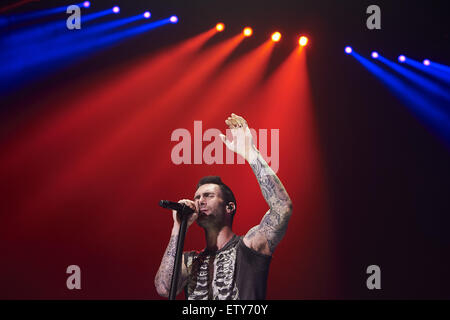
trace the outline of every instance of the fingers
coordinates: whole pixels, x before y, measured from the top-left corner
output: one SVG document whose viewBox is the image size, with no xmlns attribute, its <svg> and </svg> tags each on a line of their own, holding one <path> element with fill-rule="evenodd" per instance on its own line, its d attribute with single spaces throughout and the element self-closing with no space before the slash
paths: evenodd
<svg viewBox="0 0 450 320">
<path fill-rule="evenodd" d="M 198 211 L 194 201 L 187 199 L 181 199 L 183 200 L 179 200 L 178 203 L 183 204 L 190 208 L 195 212 L 189 217 L 188 226 L 198 218 Z M 177 224 L 178 226 L 181 222 L 181 219 L 179 214 L 180 213 L 175 210 L 173 210 L 172 209 L 174 222 L 178 223 Z"/>
<path fill-rule="evenodd" d="M 226 121 L 224 122 L 230 127 L 228 128 L 232 129 L 240 127 L 238 122 L 236 121 L 237 120 L 231 117 L 228 117 Z"/>
<path fill-rule="evenodd" d="M 194 201 L 187 199 L 183 199 L 177 202 L 184 204 L 192 209 L 195 212 L 189 217 L 188 222 L 188 228 L 198 217 L 198 211 Z"/>
<path fill-rule="evenodd" d="M 235 128 L 238 127 L 240 127 L 240 124 L 236 118 L 232 117 L 228 118 L 230 119 L 230 121 Z"/>
<path fill-rule="evenodd" d="M 183 204 L 184 204 L 193 210 L 195 211 L 193 212 L 197 212 L 197 209 L 194 202 L 192 200 L 186 199 L 181 199 L 183 200 L 179 200 L 178 203 Z"/>
<path fill-rule="evenodd" d="M 228 119 L 224 121 L 229 127 L 230 129 L 239 128 L 245 128 L 247 125 L 247 123 L 245 119 L 240 116 L 236 115 L 237 114 L 232 113 L 230 117 L 226 118 Z"/>
<path fill-rule="evenodd" d="M 245 119 L 244 118 L 233 113 L 232 112 L 232 116 L 235 120 L 236 119 L 237 122 L 243 126 L 248 124 L 247 123 Z"/>
</svg>

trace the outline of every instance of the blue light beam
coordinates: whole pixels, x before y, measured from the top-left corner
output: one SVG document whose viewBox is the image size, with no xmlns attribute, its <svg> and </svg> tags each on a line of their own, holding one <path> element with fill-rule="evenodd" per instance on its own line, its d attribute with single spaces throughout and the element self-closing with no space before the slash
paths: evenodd
<svg viewBox="0 0 450 320">
<path fill-rule="evenodd" d="M 432 102 L 412 87 L 408 85 L 397 77 L 386 71 L 372 62 L 353 51 L 351 54 L 358 61 L 370 72 L 383 82 L 393 94 L 407 105 L 414 113 L 432 132 L 436 133 L 438 137 L 442 138 L 445 144 L 450 148 L 450 117 L 445 113 L 434 106 Z"/>
<path fill-rule="evenodd" d="M 31 44 L 40 43 L 50 40 L 62 35 L 68 35 L 71 31 L 67 29 L 65 20 L 63 21 L 57 21 L 44 24 L 45 25 L 31 27 L 24 30 L 12 32 L 12 33 L 5 36 L 0 39 L 3 49 L 2 54 L 8 52 L 12 52 L 13 56 L 15 55 Z M 81 21 L 82 26 L 86 23 L 113 13 L 109 8 L 108 10 L 101 11 L 83 15 L 82 14 Z M 84 30 L 82 29 L 77 31 Z"/>
<path fill-rule="evenodd" d="M 40 41 L 29 43 L 24 47 L 22 47 L 20 52 L 16 52 L 8 58 L 8 63 L 0 67 L 0 72 L 7 74 L 21 73 L 34 66 L 39 64 L 51 62 L 53 59 L 64 56 L 63 52 L 67 52 L 67 49 L 75 48 L 82 43 L 88 42 L 95 37 L 102 37 L 102 32 L 108 32 L 112 31 L 116 28 L 120 27 L 135 21 L 143 19 L 142 15 L 136 15 L 136 16 L 120 19 L 72 32 L 68 31 L 58 36 L 54 36 L 44 41 Z"/>
<path fill-rule="evenodd" d="M 440 70 L 448 74 L 450 74 L 450 67 L 446 65 L 440 64 L 436 62 L 430 61 L 430 67 L 435 68 L 435 69 Z"/>
<path fill-rule="evenodd" d="M 419 86 L 419 87 L 429 91 L 431 93 L 446 100 L 450 103 L 450 95 L 448 91 L 441 88 L 437 85 L 431 81 L 421 76 L 416 73 L 411 71 L 406 68 L 395 63 L 380 55 L 378 59 L 380 61 L 392 69 L 400 74 L 408 80 L 414 83 Z M 406 57 L 404 61 L 406 63 Z"/>
<path fill-rule="evenodd" d="M 117 20 L 104 25 L 96 26 L 97 29 L 88 28 L 85 35 L 79 35 L 79 41 L 73 41 L 74 37 L 63 41 L 70 41 L 69 45 L 62 46 L 53 44 L 55 50 L 46 51 L 44 55 L 38 55 L 30 56 L 28 60 L 22 60 L 15 65 L 7 64 L 0 66 L 0 81 L 5 83 L 1 86 L 0 90 L 9 90 L 15 87 L 19 84 L 25 82 L 42 75 L 50 73 L 55 70 L 58 66 L 62 65 L 66 66 L 82 58 L 86 58 L 88 55 L 96 50 L 105 49 L 124 39 L 171 23 L 169 18 L 151 23 L 148 23 L 110 34 L 98 36 L 98 32 L 103 31 L 110 31 L 111 24 L 117 23 Z M 139 15 L 129 18 L 122 19 L 122 23 L 125 19 L 129 21 L 140 19 L 147 21 L 140 13 Z"/>
<path fill-rule="evenodd" d="M 406 58 L 405 63 L 419 70 L 432 76 L 433 77 L 438 79 L 444 82 L 449 85 L 450 83 L 450 73 L 446 73 L 441 71 L 441 70 L 434 68 L 431 67 L 431 61 L 429 66 L 424 65 L 424 64 L 412 59 L 408 58 Z"/>
<path fill-rule="evenodd" d="M 66 12 L 68 5 L 64 6 L 53 8 L 45 9 L 37 11 L 20 14 L 10 15 L 5 16 L 1 17 L 0 22 L 0 27 L 7 25 L 12 25 L 27 21 L 29 21 L 37 19 L 54 15 L 59 13 Z M 75 4 L 81 8 L 87 8 L 84 3 Z"/>
</svg>

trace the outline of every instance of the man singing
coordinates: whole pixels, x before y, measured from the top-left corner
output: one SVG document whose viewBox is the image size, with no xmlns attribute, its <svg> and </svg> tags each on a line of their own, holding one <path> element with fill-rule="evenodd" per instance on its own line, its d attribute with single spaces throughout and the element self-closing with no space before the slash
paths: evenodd
<svg viewBox="0 0 450 320">
<path fill-rule="evenodd" d="M 199 300 L 211 299 L 220 300 L 232 299 L 248 300 L 265 299 L 267 278 L 272 253 L 285 234 L 292 211 L 292 203 L 288 194 L 279 179 L 260 154 L 254 145 L 251 133 L 246 121 L 242 117 L 232 114 L 225 122 L 231 130 L 233 141 L 228 141 L 224 135 L 220 135 L 227 148 L 242 156 L 250 165 L 256 177 L 269 208 L 259 224 L 250 229 L 244 237 L 235 235 L 232 229 L 233 218 L 236 212 L 236 201 L 231 189 L 222 182 L 220 177 L 210 176 L 200 179 L 193 200 L 184 199 L 178 202 L 191 207 L 194 211 L 188 221 L 188 228 L 194 221 L 205 230 L 206 248 L 200 252 L 184 252 L 177 290 L 177 295 L 184 287 L 186 299 Z M 170 240 L 155 278 L 155 284 L 158 294 L 168 298 L 174 263 L 176 245 L 179 232 L 180 221 L 176 211 L 173 211 L 173 226 Z"/>
</svg>

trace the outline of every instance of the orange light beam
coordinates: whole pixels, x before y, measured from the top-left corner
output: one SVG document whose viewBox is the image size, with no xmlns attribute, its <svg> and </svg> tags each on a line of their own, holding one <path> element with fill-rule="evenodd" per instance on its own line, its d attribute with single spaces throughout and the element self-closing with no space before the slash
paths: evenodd
<svg viewBox="0 0 450 320">
<path fill-rule="evenodd" d="M 191 103 L 194 107 L 189 112 L 189 118 L 201 119 L 206 122 L 213 117 L 219 114 L 222 116 L 228 112 L 222 107 L 225 105 L 235 105 L 244 96 L 255 87 L 256 83 L 261 79 L 274 45 L 271 39 L 267 41 L 249 53 L 240 58 L 225 69 L 212 84 L 204 89 L 205 94 L 201 96 L 201 102 L 195 102 Z M 151 168 L 145 168 L 144 172 L 134 184 L 137 185 L 133 194 L 134 203 L 127 200 L 126 206 L 131 208 L 140 199 L 145 195 L 146 190 L 151 186 L 151 182 L 164 173 L 163 168 L 167 166 L 167 154 L 154 163 Z M 179 117 L 180 118 L 172 121 L 172 127 L 177 128 L 181 126 L 183 121 L 183 117 Z"/>
<path fill-rule="evenodd" d="M 82 179 L 88 176 L 90 171 L 98 177 L 97 168 L 107 163 L 106 168 L 114 164 L 109 164 L 109 159 L 118 158 L 122 161 L 126 160 L 113 154 L 122 148 L 134 149 L 127 151 L 127 157 L 132 156 L 133 152 L 138 152 L 149 143 L 148 140 L 151 135 L 141 134 L 147 127 L 153 128 L 152 123 L 155 115 L 165 107 L 170 107 L 171 112 L 175 111 L 177 104 L 177 100 L 182 100 L 193 91 L 200 87 L 201 83 L 205 80 L 242 40 L 242 36 L 238 35 L 208 50 L 195 59 L 193 64 L 184 69 L 185 76 L 179 79 L 166 90 L 151 103 L 151 108 L 141 108 L 140 111 L 119 124 L 112 133 L 95 138 L 89 147 L 83 148 L 83 156 L 73 159 L 63 168 L 56 171 L 54 178 L 47 182 L 33 198 L 45 200 L 53 194 L 67 187 L 73 188 L 84 180 Z M 149 106 L 145 96 L 138 98 L 144 106 Z M 158 121 L 171 116 L 165 113 L 160 115 Z M 35 201 L 31 201 L 33 207 L 37 205 Z"/>
<path fill-rule="evenodd" d="M 185 65 L 191 56 L 201 48 L 207 40 L 217 33 L 214 28 L 189 39 L 178 45 L 163 50 L 155 56 L 151 55 L 113 71 L 108 71 L 104 74 L 79 84 L 71 84 L 70 92 L 77 92 L 73 102 L 61 109 L 61 101 L 67 100 L 68 92 L 55 92 L 40 105 L 35 106 L 34 109 L 50 105 L 60 107 L 51 114 L 46 110 L 45 117 L 38 113 L 35 118 L 27 122 L 22 130 L 18 130 L 19 136 L 10 140 L 9 144 L 4 147 L 3 158 L 0 158 L 0 167 L 6 171 L 19 170 L 28 160 L 40 155 L 45 156 L 45 148 L 52 150 L 61 142 L 67 143 L 68 137 L 73 136 L 76 131 L 81 132 L 87 127 L 91 127 L 98 123 L 106 122 L 103 115 L 107 114 L 111 115 L 114 108 L 116 112 L 130 108 L 130 105 L 118 100 L 125 92 L 139 91 L 144 87 L 148 93 L 153 90 L 148 84 L 149 79 L 158 79 L 154 91 L 158 90 L 158 85 L 164 84 L 162 76 L 167 75 L 165 81 L 171 80 L 169 75 L 177 70 L 177 65 Z M 142 83 L 139 87 L 135 88 L 136 83 Z"/>
<path fill-rule="evenodd" d="M 223 107 L 231 106 L 250 93 L 261 79 L 268 63 L 274 44 L 271 40 L 268 40 L 258 47 L 237 60 L 227 67 L 212 85 L 205 90 L 205 94 L 199 103 L 197 108 L 193 111 L 205 121 L 214 117 L 218 114 L 226 113 L 228 111 Z M 214 107 L 210 107 L 213 103 Z"/>
<path fill-rule="evenodd" d="M 296 236 L 291 237 L 290 251 L 294 246 L 299 253 L 298 260 L 309 261 L 308 270 L 323 268 L 328 272 L 330 268 L 325 266 L 334 266 L 335 260 L 333 248 L 329 248 L 329 244 L 333 242 L 333 233 L 331 228 L 328 199 L 328 189 L 326 184 L 324 167 L 321 155 L 306 64 L 306 50 L 301 47 L 297 47 L 264 84 L 251 107 L 251 113 L 256 116 L 254 121 L 267 124 L 272 128 L 280 128 L 279 170 L 278 174 L 293 200 L 294 213 L 290 222 L 294 229 L 302 231 Z M 319 273 L 312 275 L 305 270 L 300 270 L 295 282 L 307 283 L 310 288 L 313 282 L 310 278 L 317 280 Z M 293 278 L 287 279 L 282 272 L 277 272 L 275 277 L 270 280 L 288 287 Z M 313 294 L 320 295 L 322 290 L 318 289 Z M 318 256 L 314 256 L 318 251 L 322 253 Z M 281 265 L 290 262 L 285 260 Z M 314 242 L 314 247 L 309 246 Z"/>
</svg>

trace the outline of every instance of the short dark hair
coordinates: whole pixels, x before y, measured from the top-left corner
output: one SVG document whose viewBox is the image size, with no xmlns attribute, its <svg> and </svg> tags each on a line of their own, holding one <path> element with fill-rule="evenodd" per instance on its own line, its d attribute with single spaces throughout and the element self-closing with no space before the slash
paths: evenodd
<svg viewBox="0 0 450 320">
<path fill-rule="evenodd" d="M 222 193 L 222 197 L 224 201 L 225 201 L 227 205 L 229 202 L 233 202 L 235 204 L 235 208 L 232 214 L 233 218 L 236 211 L 236 200 L 233 193 L 229 187 L 225 184 L 221 180 L 220 176 L 206 176 L 202 178 L 201 178 L 198 183 L 197 185 L 197 189 L 201 186 L 205 184 L 216 184 L 219 186 Z"/>
</svg>

